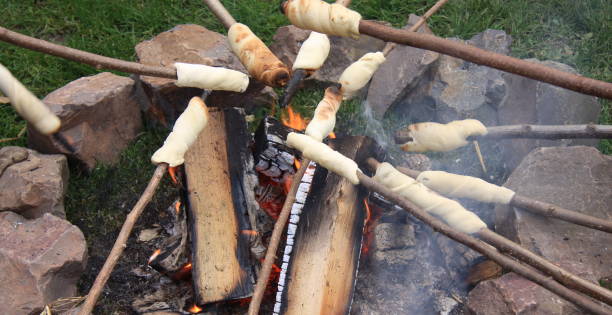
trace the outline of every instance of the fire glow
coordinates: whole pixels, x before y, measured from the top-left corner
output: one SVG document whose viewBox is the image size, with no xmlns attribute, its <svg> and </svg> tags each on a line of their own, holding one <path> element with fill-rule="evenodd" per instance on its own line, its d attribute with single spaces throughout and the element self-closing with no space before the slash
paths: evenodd
<svg viewBox="0 0 612 315">
<path fill-rule="evenodd" d="M 281 120 L 284 125 L 294 129 L 298 131 L 302 131 L 306 128 L 307 124 L 307 121 L 298 113 L 293 111 L 293 110 L 290 104 L 287 108 L 287 115 L 283 115 L 282 119 Z"/>
<path fill-rule="evenodd" d="M 174 184 L 178 184 L 178 181 L 176 175 L 176 167 L 169 167 L 168 170 L 168 172 Z"/>
<path fill-rule="evenodd" d="M 151 264 L 157 257 L 161 253 L 161 249 L 156 249 L 150 257 L 147 264 Z"/>
<path fill-rule="evenodd" d="M 200 313 L 203 309 L 199 307 L 195 304 L 191 307 L 190 307 L 188 311 L 193 314 L 195 314 Z"/>
</svg>

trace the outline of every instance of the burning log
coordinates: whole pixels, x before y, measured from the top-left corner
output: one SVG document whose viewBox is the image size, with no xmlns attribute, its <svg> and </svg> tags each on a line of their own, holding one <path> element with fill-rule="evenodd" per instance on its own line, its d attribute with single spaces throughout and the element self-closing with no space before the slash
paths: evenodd
<svg viewBox="0 0 612 315">
<path fill-rule="evenodd" d="M 198 138 L 190 151 L 186 155 L 185 167 L 189 206 L 190 228 L 192 232 L 192 247 L 193 279 L 197 305 L 203 305 L 221 301 L 244 298 L 251 295 L 255 276 L 251 257 L 249 236 L 240 231 L 252 229 L 250 219 L 254 217 L 256 205 L 252 194 L 253 190 L 251 179 L 252 160 L 248 148 L 250 137 L 247 130 L 243 112 L 233 108 L 222 110 L 211 110 L 209 122 L 203 132 L 204 136 Z"/>
<path fill-rule="evenodd" d="M 287 244 L 284 251 L 282 267 L 276 298 L 275 313 L 292 314 L 346 314 L 350 308 L 357 271 L 363 233 L 365 214 L 363 200 L 367 195 L 366 191 L 354 185 L 348 180 L 319 166 L 312 180 L 312 187 L 308 194 L 299 193 L 294 205 L 303 206 L 302 215 L 292 213 L 289 224 Z M 344 154 L 360 162 L 364 162 L 366 157 L 377 154 L 378 147 L 374 141 L 365 137 L 342 137 L 331 141 L 331 145 Z"/>
<path fill-rule="evenodd" d="M 285 140 L 290 129 L 282 125 L 279 121 L 272 117 L 266 116 L 262 121 L 255 133 L 255 141 L 256 145 L 254 149 L 255 163 L 255 169 L 259 172 L 269 177 L 276 182 L 281 182 L 288 175 L 293 175 L 295 172 L 294 168 L 295 158 L 295 150 L 289 147 L 285 144 Z"/>
</svg>

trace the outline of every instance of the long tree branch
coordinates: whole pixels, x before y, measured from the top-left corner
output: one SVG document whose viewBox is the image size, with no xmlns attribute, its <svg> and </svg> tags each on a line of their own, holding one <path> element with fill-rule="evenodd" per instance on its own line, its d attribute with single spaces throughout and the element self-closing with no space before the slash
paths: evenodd
<svg viewBox="0 0 612 315">
<path fill-rule="evenodd" d="M 145 190 L 136 204 L 128 215 L 114 244 L 102 268 L 98 274 L 89 292 L 85 301 L 79 311 L 79 315 L 87 315 L 91 313 L 104 287 L 120 257 L 126 247 L 126 243 L 137 220 L 145 208 L 152 198 L 160 182 L 168 167 L 167 163 L 160 163 L 157 167 Z"/>
<path fill-rule="evenodd" d="M 176 70 L 172 68 L 150 66 L 134 62 L 130 62 L 113 58 L 103 56 L 64 46 L 21 34 L 7 29 L 0 26 L 0 40 L 10 43 L 14 45 L 47 54 L 81 63 L 87 64 L 99 70 L 104 69 L 157 77 L 176 79 Z"/>
<path fill-rule="evenodd" d="M 260 307 L 271 272 L 273 263 L 276 258 L 276 253 L 282 237 L 282 232 L 283 232 L 287 222 L 293 205 L 296 199 L 296 194 L 302 178 L 310 163 L 309 159 L 303 159 L 300 168 L 293 177 L 290 188 L 278 218 L 274 226 L 273 231 L 257 281 L 253 296 L 249 305 L 248 314 L 251 315 L 258 315 Z"/>
<path fill-rule="evenodd" d="M 543 275 L 533 268 L 520 263 L 502 254 L 487 244 L 469 235 L 451 228 L 443 222 L 420 209 L 413 204 L 394 192 L 360 172 L 356 172 L 361 184 L 369 190 L 380 194 L 397 204 L 417 218 L 433 228 L 434 230 L 443 234 L 448 237 L 469 247 L 489 258 L 499 264 L 506 269 L 511 270 L 524 277 L 538 284 L 561 297 L 595 314 L 609 314 L 612 310 L 608 307 L 598 304 L 589 298 L 567 288 L 548 277 Z"/>
<path fill-rule="evenodd" d="M 487 66 L 565 88 L 586 94 L 612 99 L 612 84 L 562 71 L 539 64 L 496 53 L 455 41 L 445 39 L 432 35 L 397 29 L 371 21 L 361 20 L 359 24 L 359 30 L 361 34 L 369 35 L 386 41 L 434 51 L 478 64 Z"/>
</svg>

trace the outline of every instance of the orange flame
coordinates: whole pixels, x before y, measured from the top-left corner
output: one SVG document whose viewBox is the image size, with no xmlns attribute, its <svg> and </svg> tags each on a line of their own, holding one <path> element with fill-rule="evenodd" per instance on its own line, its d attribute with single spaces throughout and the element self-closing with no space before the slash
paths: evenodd
<svg viewBox="0 0 612 315">
<path fill-rule="evenodd" d="M 287 115 L 282 115 L 285 116 L 281 118 L 282 123 L 286 126 L 290 127 L 296 130 L 301 131 L 305 129 L 307 125 L 307 121 L 298 113 L 293 111 L 292 107 L 288 105 L 287 110 Z"/>
<path fill-rule="evenodd" d="M 243 235 L 252 236 L 257 236 L 258 234 L 258 232 L 254 230 L 241 230 L 241 232 Z"/>
<path fill-rule="evenodd" d="M 294 162 L 296 169 L 300 169 L 301 165 L 301 163 L 299 159 L 296 158 L 295 157 Z"/>
<path fill-rule="evenodd" d="M 195 314 L 200 313 L 203 309 L 199 307 L 195 304 L 191 307 L 190 307 L 188 311 L 193 314 Z"/>
<path fill-rule="evenodd" d="M 336 137 L 335 133 L 333 132 L 332 132 L 327 136 L 331 139 L 335 139 Z"/>
<path fill-rule="evenodd" d="M 152 264 L 150 263 L 158 257 L 161 252 L 161 249 L 156 249 L 150 257 L 147 264 Z"/>
<path fill-rule="evenodd" d="M 179 201 L 178 200 L 175 204 L 175 208 L 176 214 L 179 214 L 180 212 L 181 202 Z"/>
<path fill-rule="evenodd" d="M 371 219 L 371 210 L 367 201 L 367 198 L 364 198 L 363 200 L 365 207 L 366 213 L 366 217 L 365 222 L 368 223 Z"/>
<path fill-rule="evenodd" d="M 176 167 L 169 167 L 168 170 L 169 175 L 170 175 L 172 180 L 174 184 L 178 184 L 178 181 L 176 175 Z"/>
</svg>

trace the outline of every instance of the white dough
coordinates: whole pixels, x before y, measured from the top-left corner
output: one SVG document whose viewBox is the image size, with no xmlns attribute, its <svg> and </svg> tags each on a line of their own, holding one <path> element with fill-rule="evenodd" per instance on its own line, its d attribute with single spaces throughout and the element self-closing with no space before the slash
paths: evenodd
<svg viewBox="0 0 612 315">
<path fill-rule="evenodd" d="M 13 76 L 9 70 L 0 64 L 0 91 L 9 98 L 12 105 L 18 114 L 30 124 L 39 132 L 45 135 L 49 135 L 58 131 L 61 125 L 60 120 L 46 105 L 35 96 Z"/>
<path fill-rule="evenodd" d="M 342 92 L 345 100 L 354 97 L 360 89 L 364 87 L 370 80 L 377 69 L 385 60 L 384 54 L 381 52 L 368 53 L 363 56 L 357 61 L 353 63 L 344 70 L 338 81 L 342 86 Z"/>
<path fill-rule="evenodd" d="M 153 154 L 151 160 L 154 164 L 167 163 L 170 167 L 174 167 L 184 163 L 184 155 L 204 128 L 208 120 L 208 109 L 202 99 L 198 97 L 193 97 L 185 110 L 176 121 L 172 131 L 166 139 L 162 147 Z"/>
<path fill-rule="evenodd" d="M 212 90 L 216 90 L 233 91 L 243 93 L 247 88 L 249 83 L 249 79 L 247 75 L 241 72 L 221 67 L 213 67 L 205 65 L 182 63 L 175 63 L 178 78 L 176 85 L 180 87 L 191 87 Z"/>
<path fill-rule="evenodd" d="M 336 121 L 336 114 L 341 104 L 342 100 L 341 95 L 337 93 L 337 89 L 333 88 L 327 88 L 323 100 L 317 105 L 312 119 L 307 126 L 305 130 L 305 134 L 320 142 L 330 134 L 334 129 Z"/>
<path fill-rule="evenodd" d="M 348 36 L 355 38 L 359 38 L 359 23 L 361 19 L 360 14 L 339 4 L 330 4 L 320 0 L 288 0 L 284 9 L 286 15 L 292 24 L 300 28 L 307 29 L 330 35 Z"/>
<path fill-rule="evenodd" d="M 307 39 L 302 44 L 292 68 L 294 70 L 298 69 L 313 70 L 319 69 L 323 64 L 327 58 L 330 50 L 330 42 L 327 35 L 312 31 Z"/>
<path fill-rule="evenodd" d="M 357 165 L 354 161 L 335 151 L 325 144 L 317 141 L 309 136 L 292 132 L 287 137 L 287 145 L 302 152 L 303 156 L 317 163 L 331 171 L 348 179 L 351 183 L 355 185 L 359 184 L 359 180 L 357 176 L 357 171 L 360 171 Z"/>
<path fill-rule="evenodd" d="M 486 227 L 486 224 L 475 214 L 467 210 L 456 201 L 446 198 L 432 191 L 419 182 L 400 172 L 388 163 L 381 163 L 379 166 L 373 179 L 410 201 L 420 208 L 439 217 L 447 223 L 451 227 L 466 233 L 475 233 Z"/>
<path fill-rule="evenodd" d="M 475 177 L 459 175 L 440 171 L 424 171 L 417 177 L 417 181 L 422 183 L 429 188 L 438 192 L 444 195 L 461 198 L 469 198 L 484 202 L 492 203 L 509 204 L 515 193 L 515 192 L 507 188 L 495 185 Z"/>
<path fill-rule="evenodd" d="M 467 138 L 471 136 L 482 135 L 487 134 L 487 129 L 480 121 L 473 119 L 465 119 L 467 120 L 452 121 L 447 124 L 443 124 L 432 122 L 428 122 L 413 124 L 408 127 L 410 137 L 413 139 L 400 147 L 405 151 L 416 152 L 425 152 L 427 151 L 442 152 L 450 151 L 468 144 Z"/>
</svg>

